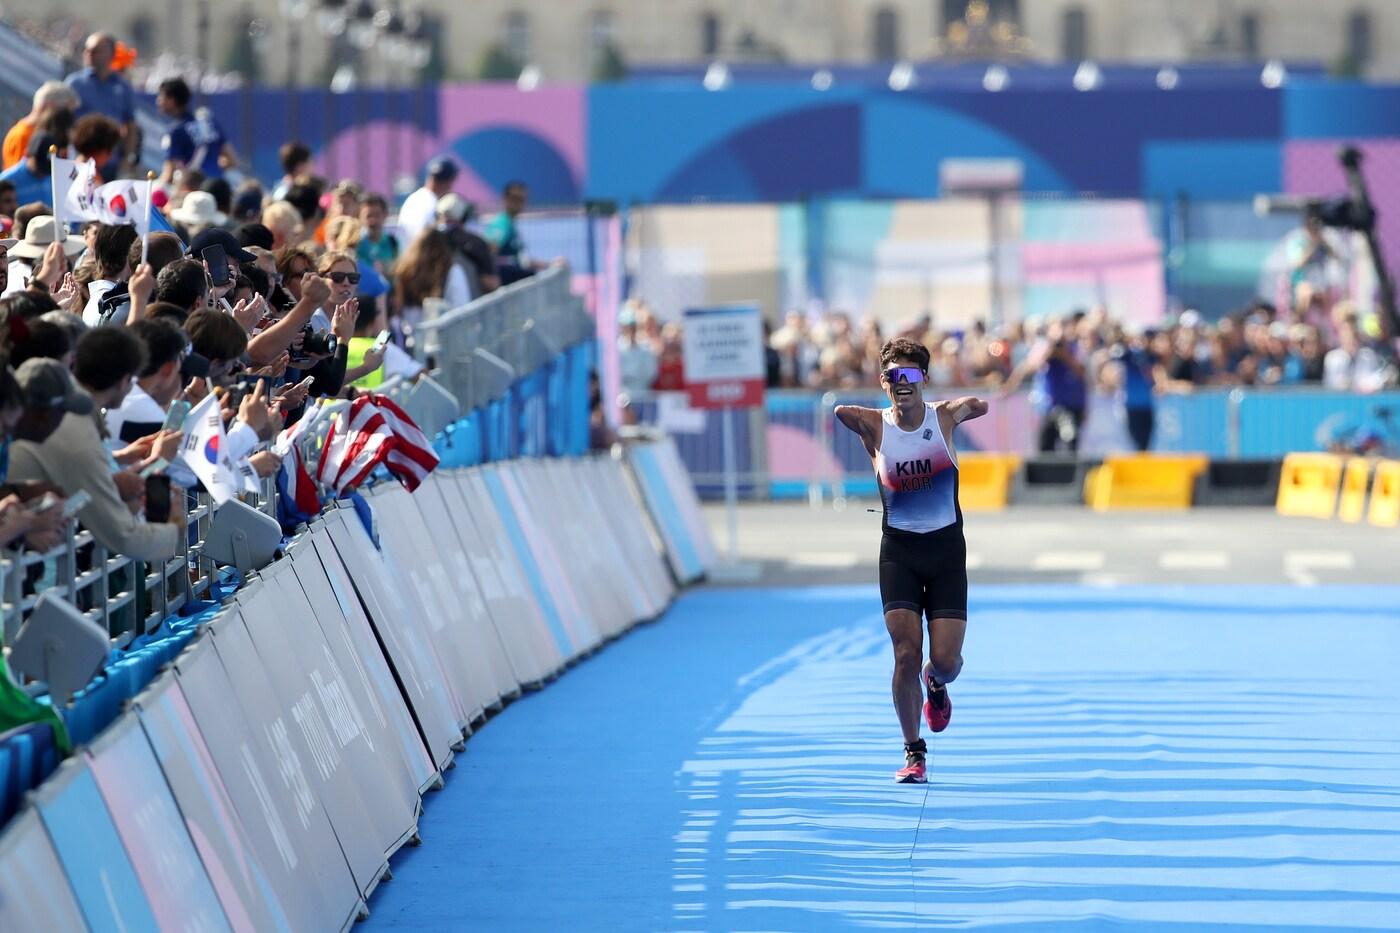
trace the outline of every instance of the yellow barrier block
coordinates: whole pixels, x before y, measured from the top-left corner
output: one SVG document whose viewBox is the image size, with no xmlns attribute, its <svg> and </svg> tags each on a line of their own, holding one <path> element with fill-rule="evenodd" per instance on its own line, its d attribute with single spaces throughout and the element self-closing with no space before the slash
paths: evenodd
<svg viewBox="0 0 1400 933">
<path fill-rule="evenodd" d="M 1010 482 L 1021 462 L 1019 455 L 973 452 L 959 453 L 959 502 L 963 511 L 983 511 L 1004 509 L 1008 504 Z"/>
<path fill-rule="evenodd" d="M 1185 509 L 1191 507 L 1195 480 L 1209 466 L 1206 455 L 1127 454 L 1108 456 L 1097 470 L 1091 470 L 1085 484 L 1086 504 L 1098 512 L 1116 509 Z"/>
<path fill-rule="evenodd" d="M 1394 527 L 1400 524 L 1400 461 L 1383 460 L 1376 464 L 1368 513 L 1369 524 L 1385 527 Z"/>
<path fill-rule="evenodd" d="M 1363 457 L 1351 457 L 1346 462 L 1342 478 L 1337 517 L 1346 522 L 1353 523 L 1360 522 L 1366 514 L 1366 500 L 1371 477 L 1371 462 Z"/>
<path fill-rule="evenodd" d="M 1084 501 L 1085 505 L 1091 505 L 1093 500 L 1093 492 L 1098 486 L 1098 478 L 1102 468 L 1101 466 L 1090 467 L 1086 470 L 1083 491 Z"/>
<path fill-rule="evenodd" d="M 1335 513 L 1343 469 L 1343 459 L 1336 455 L 1320 453 L 1295 453 L 1285 456 L 1276 503 L 1277 514 L 1331 519 Z"/>
</svg>

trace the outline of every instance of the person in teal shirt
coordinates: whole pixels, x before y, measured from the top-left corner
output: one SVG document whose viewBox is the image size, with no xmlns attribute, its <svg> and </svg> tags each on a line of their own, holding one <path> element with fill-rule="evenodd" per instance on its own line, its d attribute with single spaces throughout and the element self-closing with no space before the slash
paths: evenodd
<svg viewBox="0 0 1400 933">
<path fill-rule="evenodd" d="M 528 201 L 528 190 L 522 181 L 510 181 L 503 190 L 503 209 L 485 226 L 484 235 L 496 250 L 498 272 L 503 285 L 529 276 L 543 266 L 532 262 L 526 254 L 525 247 L 517 226 L 516 219 L 526 208 Z"/>
</svg>

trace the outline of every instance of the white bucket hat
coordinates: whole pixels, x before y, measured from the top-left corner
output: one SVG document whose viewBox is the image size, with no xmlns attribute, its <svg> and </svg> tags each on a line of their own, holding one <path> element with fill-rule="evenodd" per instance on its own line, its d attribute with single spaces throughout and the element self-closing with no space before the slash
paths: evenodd
<svg viewBox="0 0 1400 933">
<path fill-rule="evenodd" d="M 194 191 L 186 194 L 180 207 L 170 212 L 171 219 L 188 226 L 197 227 L 221 226 L 228 221 L 227 215 L 219 211 L 213 194 L 201 191 Z"/>
<path fill-rule="evenodd" d="M 54 217 L 50 215 L 42 215 L 29 220 L 23 240 L 18 242 L 10 251 L 10 257 L 28 260 L 37 260 L 42 258 L 46 250 L 56 239 Z M 72 259 L 84 251 L 86 244 L 80 236 L 66 235 L 63 240 L 63 250 L 68 258 Z"/>
</svg>

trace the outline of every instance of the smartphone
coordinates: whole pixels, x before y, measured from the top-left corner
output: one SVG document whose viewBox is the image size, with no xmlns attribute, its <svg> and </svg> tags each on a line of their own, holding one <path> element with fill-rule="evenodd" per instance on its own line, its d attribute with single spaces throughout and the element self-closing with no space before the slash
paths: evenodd
<svg viewBox="0 0 1400 933">
<path fill-rule="evenodd" d="M 391 332 L 387 330 L 381 330 L 377 336 L 373 346 L 375 350 L 380 351 L 384 350 L 391 338 Z"/>
<path fill-rule="evenodd" d="M 192 407 L 188 401 L 177 399 L 172 404 L 167 413 L 161 429 L 165 431 L 181 430 L 186 419 Z"/>
<path fill-rule="evenodd" d="M 164 471 L 170 464 L 163 458 L 158 458 L 139 472 L 139 476 L 144 479 L 150 476 Z"/>
<path fill-rule="evenodd" d="M 228 284 L 231 279 L 231 272 L 224 248 L 216 243 L 201 250 L 200 256 L 204 261 L 209 272 L 213 284 L 220 287 Z"/>
<path fill-rule="evenodd" d="M 145 508 L 145 515 L 148 522 L 155 523 L 164 523 L 169 521 L 171 506 L 171 481 L 169 476 L 164 474 L 153 474 L 145 478 L 146 503 Z"/>
<path fill-rule="evenodd" d="M 67 518 L 70 518 L 87 505 L 91 499 L 90 494 L 84 490 L 80 490 L 67 497 L 61 513 Z"/>
<path fill-rule="evenodd" d="M 294 388 L 305 388 L 308 392 L 315 381 L 315 376 L 307 376 L 296 384 Z"/>
</svg>

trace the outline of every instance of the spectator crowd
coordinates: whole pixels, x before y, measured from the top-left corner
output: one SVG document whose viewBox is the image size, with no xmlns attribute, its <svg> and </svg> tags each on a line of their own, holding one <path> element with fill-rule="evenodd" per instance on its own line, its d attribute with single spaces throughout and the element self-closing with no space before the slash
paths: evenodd
<svg viewBox="0 0 1400 933">
<path fill-rule="evenodd" d="M 1361 314 L 1355 303 L 1296 275 L 1286 308 L 1261 299 L 1212 321 L 1190 308 L 1156 326 L 1123 322 L 1101 306 L 991 328 L 981 320 L 959 330 L 941 328 L 927 315 L 903 327 L 887 328 L 869 314 L 856 321 L 839 310 L 815 315 L 790 311 L 777 328 L 766 324 L 767 387 L 780 389 L 875 390 L 879 387 L 879 350 L 886 340 L 897 336 L 915 340 L 930 349 L 929 381 L 934 390 L 975 387 L 984 392 L 1009 393 L 1026 386 L 1042 420 L 1037 445 L 1041 451 L 1077 450 L 1089 419 L 1097 433 L 1110 421 L 1117 436 L 1096 439 L 1108 449 L 1148 449 L 1155 397 L 1213 387 L 1309 386 L 1368 393 L 1396 386 L 1400 373 L 1374 314 Z M 681 324 L 662 320 L 643 300 L 628 301 L 619 315 L 619 365 L 622 389 L 631 398 L 685 388 Z M 1313 251 L 1302 251 L 1299 266 L 1312 262 Z"/>
<path fill-rule="evenodd" d="M 207 111 L 191 109 L 191 88 L 179 77 L 161 83 L 156 104 L 169 123 L 160 166 L 143 166 L 131 87 L 113 65 L 116 45 L 110 35 L 93 34 L 84 45 L 84 69 L 36 90 L 31 110 L 4 135 L 0 204 L 0 546 L 51 550 L 71 532 L 70 512 L 109 551 L 149 562 L 171 558 L 182 549 L 190 493 L 202 483 L 181 458 L 190 451 L 189 412 L 214 395 L 229 461 L 265 479 L 288 470 L 287 447 L 275 442 L 321 399 L 350 398 L 393 379 L 416 380 L 427 366 L 414 330 L 431 312 L 452 307 L 534 272 L 515 221 L 529 200 L 523 183 L 508 186 L 505 210 L 483 229 L 474 228 L 474 206 L 450 190 L 459 168 L 449 159 L 436 159 L 393 230 L 387 198 L 347 179 L 333 183 L 316 175 L 311 150 L 293 141 L 280 148 L 283 176 L 270 192 L 239 172 L 239 156 Z M 151 231 L 143 237 L 135 224 L 76 219 L 66 200 L 55 206 L 52 177 L 56 156 L 93 170 L 96 183 L 153 174 Z"/>
</svg>

